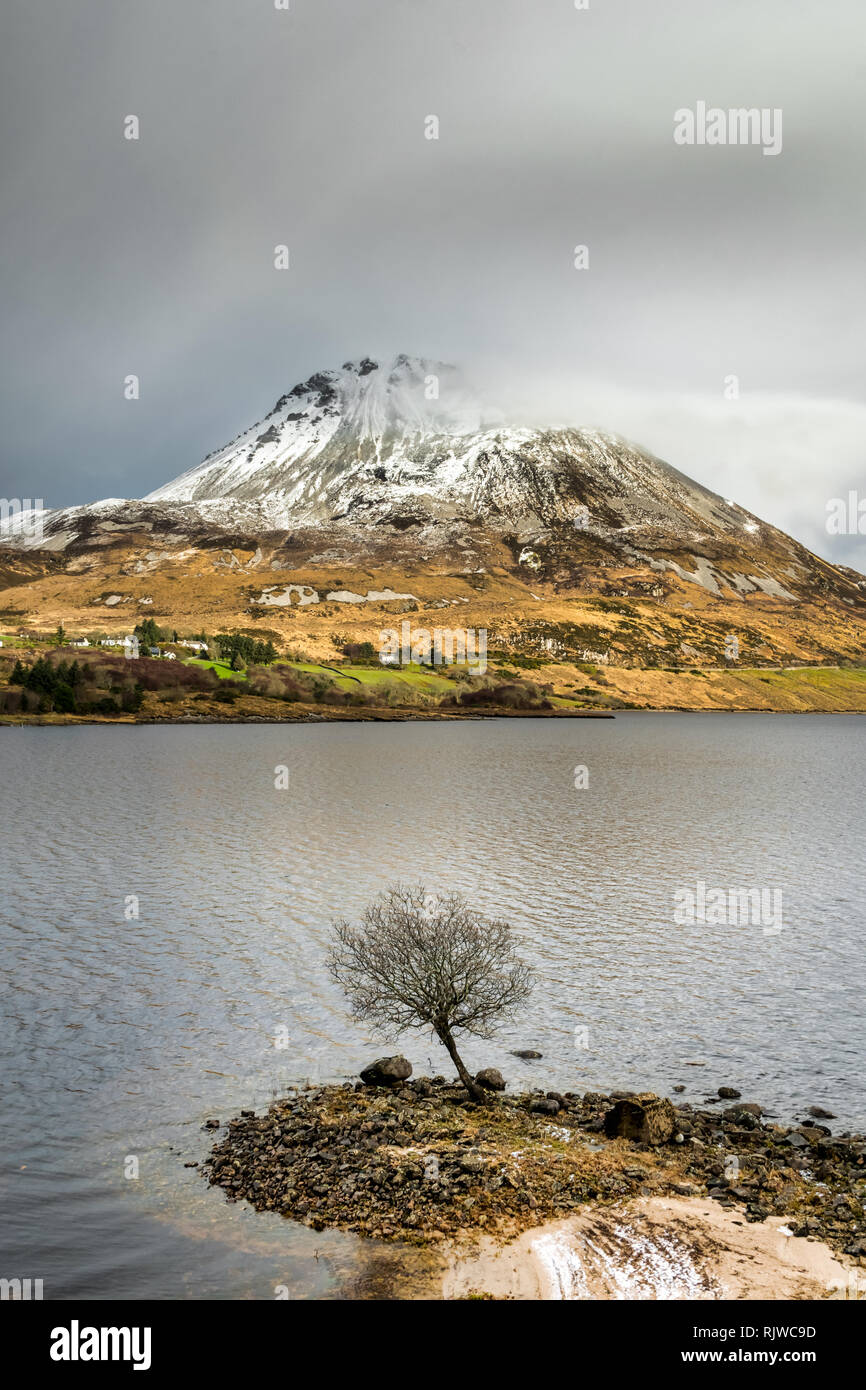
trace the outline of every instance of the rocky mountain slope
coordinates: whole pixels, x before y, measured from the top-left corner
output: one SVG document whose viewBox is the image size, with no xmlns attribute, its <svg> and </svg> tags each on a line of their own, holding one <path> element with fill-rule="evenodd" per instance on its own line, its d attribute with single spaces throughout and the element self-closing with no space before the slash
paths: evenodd
<svg viewBox="0 0 866 1390">
<path fill-rule="evenodd" d="M 143 611 L 180 630 L 261 627 L 320 656 L 334 652 L 334 639 L 373 640 L 395 613 L 415 613 L 415 625 L 484 626 L 504 653 L 564 661 L 601 659 L 627 666 L 722 664 L 728 634 L 738 635 L 739 660 L 779 664 L 863 659 L 866 579 L 820 559 L 787 535 L 629 442 L 594 430 L 514 428 L 477 400 L 454 367 L 401 355 L 385 365 L 366 358 L 315 374 L 283 395 L 265 418 L 183 475 L 138 501 L 115 499 L 43 514 L 41 536 L 27 535 L 29 518 L 19 518 L 0 536 L 0 626 L 43 629 L 58 622 L 81 631 L 129 629 Z"/>
</svg>

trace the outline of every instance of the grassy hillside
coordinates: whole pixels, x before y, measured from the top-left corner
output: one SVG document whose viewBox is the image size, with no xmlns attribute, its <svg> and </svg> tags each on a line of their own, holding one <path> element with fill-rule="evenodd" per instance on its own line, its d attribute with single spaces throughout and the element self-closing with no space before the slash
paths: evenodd
<svg viewBox="0 0 866 1390">
<path fill-rule="evenodd" d="M 83 719 L 141 721 L 171 720 L 445 718 L 532 714 L 547 717 L 635 710 L 830 712 L 866 712 L 866 667 L 843 667 L 640 669 L 634 667 L 494 657 L 483 676 L 456 666 L 435 669 L 414 665 L 402 669 L 344 661 L 319 662 L 301 657 L 278 658 L 274 664 L 233 671 L 223 662 L 197 659 L 128 661 L 118 655 L 31 642 L 0 650 L 0 723 L 73 722 Z"/>
</svg>

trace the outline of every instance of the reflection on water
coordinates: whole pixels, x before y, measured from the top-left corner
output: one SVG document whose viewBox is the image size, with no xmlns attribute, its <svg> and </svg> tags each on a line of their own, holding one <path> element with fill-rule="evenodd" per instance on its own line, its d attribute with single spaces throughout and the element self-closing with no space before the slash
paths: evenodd
<svg viewBox="0 0 866 1390">
<path fill-rule="evenodd" d="M 330 919 L 356 913 L 383 886 L 397 878 L 462 889 L 486 911 L 511 919 L 542 978 L 530 1011 L 493 1042 L 466 1046 L 472 1065 L 500 1065 L 512 1084 L 577 1089 L 686 1085 L 691 1099 L 730 1083 L 789 1118 L 820 1102 L 847 1124 L 863 1124 L 863 975 L 860 800 L 866 757 L 866 725 L 855 716 L 635 715 L 604 721 L 2 730 L 3 861 L 0 873 L 4 981 L 0 1059 L 7 1082 L 2 1133 L 3 1273 L 45 1278 L 46 1296 L 274 1297 L 278 1285 L 294 1296 L 335 1297 L 353 1284 L 370 1246 L 340 1233 L 316 1232 L 227 1203 L 189 1167 L 207 1151 L 203 1120 L 264 1103 L 293 1081 L 351 1075 L 382 1048 L 348 1020 L 342 998 L 321 967 Z M 697 884 L 782 890 L 785 928 L 673 923 L 674 893 Z M 399 1042 L 419 1071 L 447 1071 L 441 1048 L 416 1034 Z M 508 1055 L 516 1048 L 537 1048 L 544 1060 L 526 1063 Z M 291 769 L 287 792 L 273 786 L 279 763 Z M 589 768 L 589 788 L 574 788 L 577 764 Z"/>
</svg>

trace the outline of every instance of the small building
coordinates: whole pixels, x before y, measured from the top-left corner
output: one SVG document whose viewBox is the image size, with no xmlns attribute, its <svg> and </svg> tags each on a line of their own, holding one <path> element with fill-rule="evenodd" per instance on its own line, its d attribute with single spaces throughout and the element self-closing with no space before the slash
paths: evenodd
<svg viewBox="0 0 866 1390">
<path fill-rule="evenodd" d="M 148 650 L 149 655 L 154 658 L 159 658 L 161 654 L 159 646 L 150 646 Z"/>
</svg>

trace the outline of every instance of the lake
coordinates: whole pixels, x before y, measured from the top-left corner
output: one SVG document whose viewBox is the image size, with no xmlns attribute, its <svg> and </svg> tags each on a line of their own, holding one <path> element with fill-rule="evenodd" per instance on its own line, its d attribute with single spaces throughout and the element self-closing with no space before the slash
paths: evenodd
<svg viewBox="0 0 866 1390">
<path fill-rule="evenodd" d="M 322 964 L 332 918 L 356 916 L 375 893 L 397 879 L 464 891 L 484 912 L 510 920 L 540 978 L 530 1008 L 489 1043 L 465 1042 L 470 1066 L 499 1066 L 513 1088 L 686 1090 L 683 1099 L 699 1100 L 730 1084 L 787 1122 L 817 1103 L 836 1113 L 834 1132 L 866 1124 L 862 795 L 866 772 L 866 721 L 856 716 L 625 713 L 612 720 L 524 720 L 259 726 L 2 728 L 2 794 L 0 1061 L 4 1088 L 2 1277 L 43 1278 L 46 1298 L 207 1298 L 346 1297 L 387 1279 L 394 1251 L 383 1252 L 378 1276 L 354 1236 L 310 1230 L 227 1202 L 190 1167 L 210 1147 L 203 1121 L 264 1104 L 291 1083 L 349 1077 L 372 1058 L 400 1048 L 419 1072 L 453 1074 L 443 1049 L 423 1033 L 377 1042 L 353 1022 Z M 545 1054 L 533 1063 L 508 1055 L 523 1047 Z"/>
</svg>

